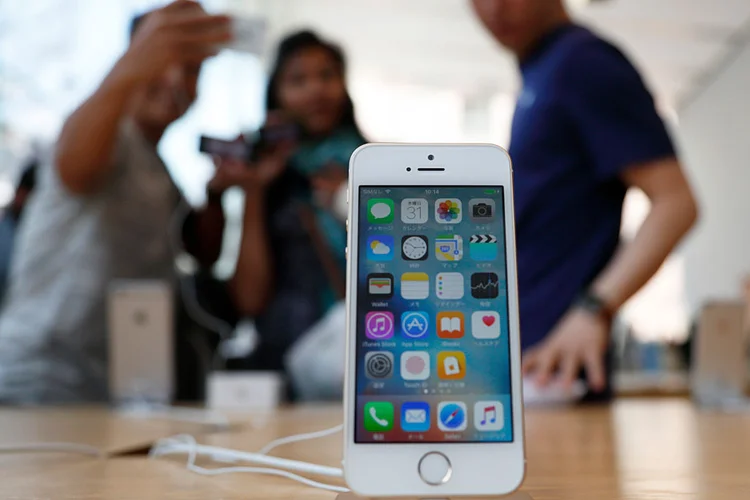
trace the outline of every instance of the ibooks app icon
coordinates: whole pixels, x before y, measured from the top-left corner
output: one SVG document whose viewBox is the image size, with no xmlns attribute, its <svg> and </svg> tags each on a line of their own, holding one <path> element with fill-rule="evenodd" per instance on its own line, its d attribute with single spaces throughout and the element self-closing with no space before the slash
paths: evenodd
<svg viewBox="0 0 750 500">
<path fill-rule="evenodd" d="M 465 328 L 464 326 L 465 322 L 463 313 L 458 311 L 446 311 L 437 313 L 437 337 L 445 339 L 456 339 L 464 337 Z"/>
</svg>

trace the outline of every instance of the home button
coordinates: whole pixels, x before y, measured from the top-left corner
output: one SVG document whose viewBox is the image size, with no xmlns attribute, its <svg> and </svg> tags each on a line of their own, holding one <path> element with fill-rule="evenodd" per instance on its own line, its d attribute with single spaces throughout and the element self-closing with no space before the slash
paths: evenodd
<svg viewBox="0 0 750 500">
<path fill-rule="evenodd" d="M 419 474 L 422 480 L 429 485 L 437 486 L 445 483 L 450 480 L 452 472 L 452 467 L 450 461 L 444 454 L 437 452 L 430 452 L 423 456 L 419 462 L 418 467 Z"/>
</svg>

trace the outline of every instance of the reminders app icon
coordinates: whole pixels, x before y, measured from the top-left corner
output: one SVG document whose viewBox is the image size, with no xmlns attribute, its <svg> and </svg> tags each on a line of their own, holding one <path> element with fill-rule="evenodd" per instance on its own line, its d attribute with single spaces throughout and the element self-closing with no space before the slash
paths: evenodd
<svg viewBox="0 0 750 500">
<path fill-rule="evenodd" d="M 389 273 L 372 273 L 367 276 L 368 293 L 372 299 L 378 300 L 379 299 L 390 299 L 393 295 L 393 275 Z"/>
</svg>

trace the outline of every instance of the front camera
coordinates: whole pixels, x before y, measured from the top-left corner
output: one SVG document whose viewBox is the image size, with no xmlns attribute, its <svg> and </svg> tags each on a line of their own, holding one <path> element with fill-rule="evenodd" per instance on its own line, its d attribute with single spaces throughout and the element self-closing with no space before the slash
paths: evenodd
<svg viewBox="0 0 750 500">
<path fill-rule="evenodd" d="M 412 170 L 411 167 L 407 167 L 406 170 L 408 172 L 410 172 Z"/>
<path fill-rule="evenodd" d="M 427 157 L 427 158 L 429 161 L 433 161 L 434 159 L 434 155 L 430 154 Z"/>
</svg>

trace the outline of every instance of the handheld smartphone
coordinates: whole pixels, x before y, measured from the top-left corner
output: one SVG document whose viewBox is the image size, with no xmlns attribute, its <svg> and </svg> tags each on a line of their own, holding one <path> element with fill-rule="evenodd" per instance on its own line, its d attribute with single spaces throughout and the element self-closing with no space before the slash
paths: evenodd
<svg viewBox="0 0 750 500">
<path fill-rule="evenodd" d="M 438 497 L 503 495 L 516 490 L 522 482 L 525 469 L 518 304 L 511 163 L 506 151 L 491 145 L 380 145 L 362 145 L 350 159 L 347 303 L 347 347 L 344 431 L 344 474 L 350 489 L 364 497 Z"/>
<path fill-rule="evenodd" d="M 200 136 L 199 151 L 214 156 L 222 158 L 227 158 L 247 162 L 251 161 L 253 149 L 251 144 L 240 138 L 233 140 L 227 140 L 205 136 Z"/>
</svg>

